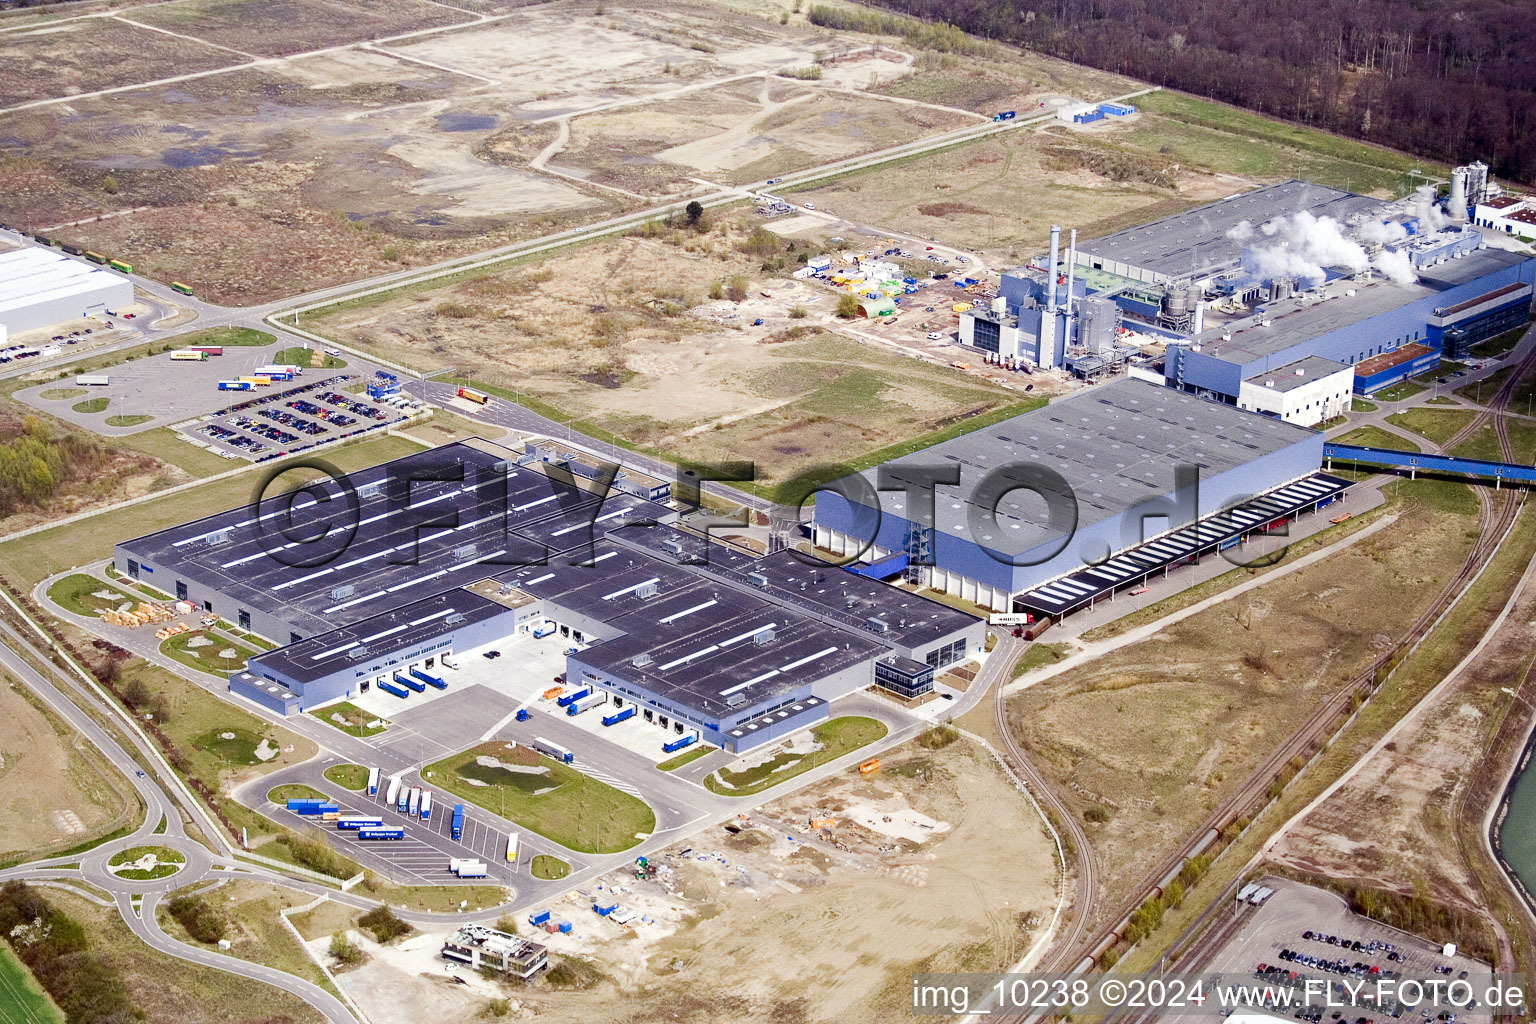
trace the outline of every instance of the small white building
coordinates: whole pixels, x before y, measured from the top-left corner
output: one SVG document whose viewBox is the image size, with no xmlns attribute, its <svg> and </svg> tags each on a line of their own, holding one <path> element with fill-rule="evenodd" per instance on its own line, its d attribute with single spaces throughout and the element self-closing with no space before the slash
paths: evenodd
<svg viewBox="0 0 1536 1024">
<path fill-rule="evenodd" d="M 132 281 L 118 273 L 76 260 L 50 249 L 29 247 L 0 253 L 0 327 L 9 335 L 36 330 L 134 304 Z"/>
<path fill-rule="evenodd" d="M 1315 426 L 1347 412 L 1352 401 L 1354 370 L 1353 366 L 1316 356 L 1307 357 L 1270 371 L 1257 374 L 1241 382 L 1237 403 L 1239 408 L 1268 415 L 1302 426 Z"/>
<path fill-rule="evenodd" d="M 832 261 L 830 256 L 824 255 L 818 255 L 807 260 L 805 265 L 815 271 L 824 271 L 830 268 Z"/>
<path fill-rule="evenodd" d="M 1473 221 L 1477 226 L 1502 233 L 1528 237 L 1536 237 L 1536 212 L 1529 197 L 1506 194 L 1477 204 L 1473 209 Z"/>
</svg>

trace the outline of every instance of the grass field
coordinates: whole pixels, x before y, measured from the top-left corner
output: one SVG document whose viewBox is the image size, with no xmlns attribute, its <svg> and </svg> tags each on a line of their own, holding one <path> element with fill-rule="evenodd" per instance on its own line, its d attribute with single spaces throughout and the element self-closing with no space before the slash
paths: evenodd
<svg viewBox="0 0 1536 1024">
<path fill-rule="evenodd" d="M 267 795 L 267 800 L 282 807 L 289 799 L 327 798 L 325 794 L 307 785 L 296 783 L 289 783 L 272 788 Z"/>
<path fill-rule="evenodd" d="M 151 880 L 166 877 L 176 873 L 185 863 L 185 857 L 174 849 L 158 846 L 140 846 L 121 851 L 112 857 L 108 863 L 117 877 L 130 880 Z M 119 867 L 138 860 L 148 855 L 154 855 L 157 863 L 149 869 Z"/>
<path fill-rule="evenodd" d="M 715 793 L 733 796 L 745 796 L 759 793 L 811 769 L 883 738 L 888 731 L 885 725 L 877 720 L 858 716 L 844 716 L 827 721 L 811 730 L 818 749 L 809 753 L 782 752 L 751 767 L 736 772 L 723 768 L 709 776 L 705 781 L 706 787 Z"/>
<path fill-rule="evenodd" d="M 380 719 L 348 702 L 343 701 L 307 713 L 321 721 L 354 737 L 365 738 L 383 732 L 387 727 L 387 722 L 371 727 L 367 724 Z"/>
<path fill-rule="evenodd" d="M 310 901 L 308 895 L 264 883 L 240 880 L 203 893 L 203 901 L 212 911 L 223 915 L 230 925 L 228 935 L 231 945 L 225 955 L 267 966 L 311 982 L 335 995 L 335 989 L 279 918 L 279 910 Z M 201 943 L 191 938 L 162 905 L 158 913 L 158 921 L 167 932 L 180 940 L 203 949 L 217 951 L 217 945 Z"/>
<path fill-rule="evenodd" d="M 1060 661 L 1066 656 L 1066 651 L 1061 645 L 1037 642 L 1031 644 L 1029 648 L 1014 666 L 1013 678 L 1018 678 L 1035 669 L 1045 667 Z"/>
<path fill-rule="evenodd" d="M 230 673 L 243 668 L 248 657 L 253 656 L 256 652 L 241 646 L 221 635 L 204 630 L 191 630 L 168 638 L 159 645 L 161 653 L 193 669 L 220 677 L 227 677 Z M 204 639 L 212 642 L 205 646 L 192 646 L 194 640 Z M 232 649 L 233 656 L 224 656 L 221 652 Z"/>
<path fill-rule="evenodd" d="M 568 863 L 556 857 L 540 854 L 531 859 L 529 871 L 537 879 L 551 880 L 563 878 L 569 874 L 570 868 Z"/>
<path fill-rule="evenodd" d="M 338 764 L 326 768 L 323 773 L 326 779 L 350 791 L 360 791 L 367 786 L 369 771 L 367 767 L 355 764 Z"/>
<path fill-rule="evenodd" d="M 682 767 L 712 752 L 715 748 L 700 744 L 676 756 L 659 763 L 657 766 L 660 770 L 670 772 Z"/>
<path fill-rule="evenodd" d="M 510 751 L 506 743 L 494 742 L 475 747 L 427 766 L 426 774 L 446 791 L 492 811 L 577 852 L 613 853 L 634 846 L 655 828 L 655 813 L 642 801 L 548 757 L 538 756 L 537 764 Z M 544 771 L 510 770 L 512 758 L 520 757 L 511 767 Z"/>
<path fill-rule="evenodd" d="M 150 414 L 129 414 L 127 415 L 115 415 L 107 417 L 104 421 L 108 427 L 131 427 L 147 422 L 153 418 Z"/>
<path fill-rule="evenodd" d="M 1506 353 L 1516 347 L 1526 334 L 1528 327 L 1522 327 L 1502 334 L 1471 346 L 1469 351 L 1473 357 L 1485 359 Z"/>
<path fill-rule="evenodd" d="M 1496 429 L 1493 424 L 1485 424 L 1474 432 L 1469 438 L 1450 450 L 1450 454 L 1461 457 L 1491 461 L 1506 461 L 1498 442 Z M 1529 465 L 1536 461 L 1536 429 L 1529 422 L 1511 419 L 1506 425 L 1512 449 L 1511 460 Z"/>
<path fill-rule="evenodd" d="M 1335 439 L 1337 443 L 1363 447 L 1400 451 L 1422 451 L 1421 447 L 1399 435 L 1375 426 L 1365 426 L 1346 433 Z"/>
<path fill-rule="evenodd" d="M 93 576 L 77 573 L 61 578 L 50 586 L 47 593 L 50 600 L 66 610 L 79 615 L 94 617 L 104 610 L 117 607 L 125 602 L 137 603 L 137 599 Z M 98 593 L 103 594 L 110 593 L 117 596 L 108 598 L 98 597 Z"/>
<path fill-rule="evenodd" d="M 1432 409 L 1420 407 L 1389 415 L 1387 421 L 1426 438 L 1437 446 L 1441 446 L 1455 434 L 1470 423 L 1475 414 L 1467 410 Z"/>
<path fill-rule="evenodd" d="M 109 557 L 114 543 L 122 538 L 137 536 L 237 506 L 249 500 L 254 477 L 241 475 L 120 509 L 116 509 L 0 545 L 0 574 L 22 591 L 47 576 L 86 562 Z M 390 437 L 380 437 L 334 450 L 326 458 L 342 472 L 363 468 L 421 450 L 413 441 Z"/>
<path fill-rule="evenodd" d="M 1410 380 L 1405 380 L 1382 389 L 1373 393 L 1371 397 L 1379 402 L 1398 402 L 1422 393 L 1426 388 Z"/>
<path fill-rule="evenodd" d="M 276 339 L 272 333 L 252 328 L 228 326 L 221 326 L 197 331 L 177 336 L 175 340 L 177 348 L 185 348 L 209 346 L 236 347 L 258 347 L 272 344 Z"/>
<path fill-rule="evenodd" d="M 106 397 L 97 397 L 75 403 L 70 408 L 75 412 L 85 414 L 93 414 L 103 412 L 108 407 L 109 401 Z"/>
<path fill-rule="evenodd" d="M 271 357 L 271 365 L 291 365 L 306 368 L 313 367 L 313 350 L 303 346 L 295 346 L 280 350 Z M 322 355 L 321 369 L 338 369 L 343 368 L 347 365 L 346 361 L 335 356 L 327 355 Z"/>
<path fill-rule="evenodd" d="M 64 1024 L 64 1017 L 21 962 L 15 956 L 8 943 L 0 941 L 0 1024 Z"/>
</svg>

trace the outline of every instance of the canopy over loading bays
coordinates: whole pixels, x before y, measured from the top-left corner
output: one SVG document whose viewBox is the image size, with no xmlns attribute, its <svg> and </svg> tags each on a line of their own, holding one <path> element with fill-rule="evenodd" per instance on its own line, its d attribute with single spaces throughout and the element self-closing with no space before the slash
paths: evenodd
<svg viewBox="0 0 1536 1024">
<path fill-rule="evenodd" d="M 1180 561 L 1223 548 L 1286 517 L 1328 504 L 1349 486 L 1349 482 L 1324 474 L 1316 474 L 1192 523 L 1156 539 L 1126 550 L 1100 565 L 1090 566 L 1029 591 L 1014 601 L 1018 609 L 1038 615 L 1058 616 L 1070 613 L 1124 586 L 1136 584 Z"/>
</svg>

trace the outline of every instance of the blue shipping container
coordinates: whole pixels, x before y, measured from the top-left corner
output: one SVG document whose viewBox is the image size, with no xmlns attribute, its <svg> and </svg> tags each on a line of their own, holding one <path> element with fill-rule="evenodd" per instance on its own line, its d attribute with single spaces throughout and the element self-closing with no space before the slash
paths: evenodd
<svg viewBox="0 0 1536 1024">
<path fill-rule="evenodd" d="M 603 726 L 610 726 L 626 720 L 635 715 L 635 708 L 631 706 L 624 709 L 614 714 L 603 717 L 602 722 Z"/>
</svg>

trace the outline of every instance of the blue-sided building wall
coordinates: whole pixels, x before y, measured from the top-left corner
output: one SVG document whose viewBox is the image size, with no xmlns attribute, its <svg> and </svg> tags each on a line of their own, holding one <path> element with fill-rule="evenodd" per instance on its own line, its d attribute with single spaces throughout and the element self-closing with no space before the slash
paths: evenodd
<svg viewBox="0 0 1536 1024">
<path fill-rule="evenodd" d="M 358 694 L 364 681 L 373 682 L 409 668 L 423 666 L 428 658 L 438 659 L 455 650 L 466 650 L 493 643 L 515 631 L 516 610 L 510 608 L 503 614 L 465 625 L 394 651 L 376 653 L 366 659 L 353 662 L 329 674 L 305 681 L 271 664 L 273 652 L 249 659 L 247 671 L 257 679 L 276 683 L 299 695 L 298 706 L 291 711 L 301 712 L 332 702 L 350 698 Z"/>
<path fill-rule="evenodd" d="M 931 550 L 935 575 L 946 573 L 973 580 L 1007 594 L 1018 593 L 1181 526 L 1197 516 L 1203 516 L 1317 471 L 1322 462 L 1323 434 L 1317 433 L 1216 476 L 1200 479 L 1193 489 L 1175 490 L 1172 465 L 1166 466 L 1168 493 L 1163 497 L 1079 528 L 1064 547 L 1052 554 L 1051 547 L 1060 545 L 1059 539 L 1020 556 L 1017 560 L 1034 564 L 1009 564 L 1005 555 L 992 556 L 973 538 L 938 531 L 933 534 Z M 815 527 L 850 535 L 886 551 L 905 551 L 912 524 L 902 516 L 882 511 L 874 537 L 869 537 L 866 525 L 875 521 L 871 510 L 863 506 L 855 507 L 839 493 L 818 492 L 815 508 Z"/>
<path fill-rule="evenodd" d="M 1434 369 L 1440 364 L 1441 354 L 1437 348 L 1431 350 L 1415 358 L 1364 376 L 1357 374 L 1354 384 L 1355 394 L 1369 395 L 1390 385 Z"/>
</svg>

